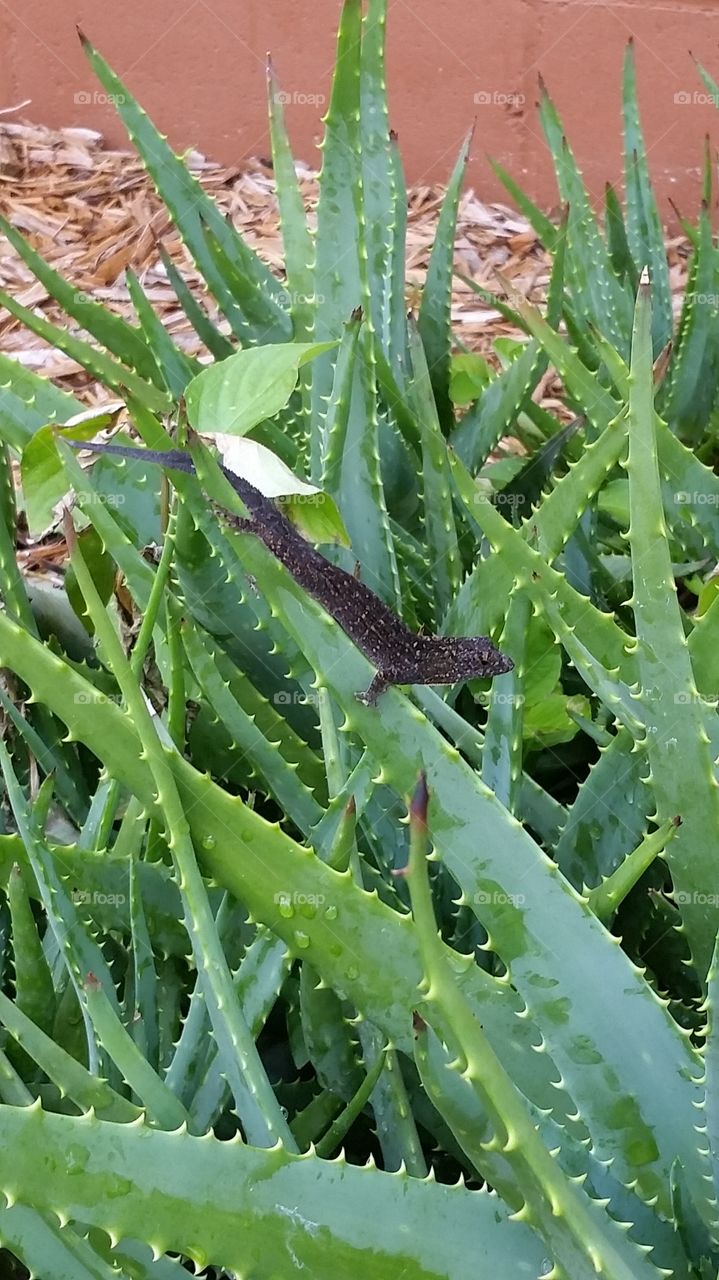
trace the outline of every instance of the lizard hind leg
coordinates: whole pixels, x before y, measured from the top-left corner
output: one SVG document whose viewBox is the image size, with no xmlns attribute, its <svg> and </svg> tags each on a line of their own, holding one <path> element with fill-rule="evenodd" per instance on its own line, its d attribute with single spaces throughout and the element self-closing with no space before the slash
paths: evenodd
<svg viewBox="0 0 719 1280">
<path fill-rule="evenodd" d="M 254 519 L 240 516 L 223 507 L 212 499 L 211 505 L 214 512 L 221 522 L 237 532 L 256 532 L 256 523 Z"/>
<path fill-rule="evenodd" d="M 367 690 L 363 692 L 356 693 L 355 698 L 362 704 L 366 706 L 373 706 L 379 697 L 389 685 L 390 682 L 382 671 L 378 671 L 373 678 Z"/>
</svg>

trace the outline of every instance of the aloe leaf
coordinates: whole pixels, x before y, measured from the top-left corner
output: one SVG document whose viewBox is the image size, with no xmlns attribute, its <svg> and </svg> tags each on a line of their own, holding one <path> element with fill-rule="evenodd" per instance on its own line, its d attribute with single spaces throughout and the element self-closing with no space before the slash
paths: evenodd
<svg viewBox="0 0 719 1280">
<path fill-rule="evenodd" d="M 79 996 L 85 975 L 92 970 L 102 984 L 107 996 L 114 1008 L 118 1009 L 116 992 L 107 961 L 89 929 L 82 922 L 74 904 L 59 876 L 51 854 L 45 842 L 37 832 L 32 812 L 24 798 L 4 743 L 0 742 L 0 761 L 16 823 L 26 849 L 29 861 L 36 879 L 50 927 L 55 935 L 74 985 Z"/>
<path fill-rule="evenodd" d="M 328 1157 L 336 1150 L 369 1101 L 372 1094 L 378 1083 L 385 1064 L 385 1054 L 381 1053 L 366 1074 L 354 1096 L 334 1120 L 315 1148 L 316 1155 L 321 1158 Z"/>
<path fill-rule="evenodd" d="M 526 644 L 532 609 L 529 597 L 515 594 L 510 601 L 501 641 L 502 650 L 512 654 L 514 667 L 500 688 L 492 688 L 482 756 L 482 780 L 510 813 L 516 813 L 522 776 L 523 713 L 527 655 Z"/>
<path fill-rule="evenodd" d="M 360 108 L 362 17 L 362 0 L 344 0 L 338 30 L 335 67 L 322 147 L 323 161 L 319 181 L 314 282 L 315 297 L 323 300 L 316 310 L 314 336 L 317 341 L 340 339 L 345 324 L 360 306 L 367 303 L 367 272 L 364 254 L 364 220 L 362 190 Z M 324 420 L 327 400 L 332 388 L 334 361 L 328 353 L 313 364 L 311 393 L 312 429 L 310 444 L 310 478 L 315 482 L 320 474 L 324 442 Z"/>
<path fill-rule="evenodd" d="M 446 447 L 443 439 L 424 349 L 417 330 L 410 324 L 409 348 L 410 368 L 408 400 L 416 415 L 422 438 L 422 473 L 425 509 L 425 525 L 429 563 L 432 569 L 432 582 L 438 617 L 445 613 L 460 586 L 462 570 L 452 499 L 452 487 Z"/>
<path fill-rule="evenodd" d="M 99 982 L 90 972 L 86 976 L 83 986 L 86 1007 L 99 1040 L 146 1111 L 149 1121 L 164 1129 L 173 1130 L 181 1128 L 188 1120 L 185 1108 L 160 1078 L 132 1039 L 109 1002 Z"/>
<path fill-rule="evenodd" d="M 91 911 L 94 923 L 105 932 L 131 932 L 127 907 L 129 900 L 129 868 L 126 860 L 104 850 L 90 853 L 77 846 L 48 844 L 54 867 L 71 899 Z M 142 888 L 143 900 L 157 945 L 169 954 L 182 955 L 189 950 L 186 935 L 179 921 L 181 906 L 177 889 L 167 868 L 157 864 L 140 863 L 136 869 Z M 41 898 L 26 850 L 18 835 L 0 835 L 0 884 L 7 890 L 13 865 L 17 863 L 27 875 L 28 889 L 35 901 Z M 78 694 L 86 705 L 92 705 L 92 698 L 85 692 Z"/>
<path fill-rule="evenodd" d="M 354 690 L 363 687 L 368 665 L 287 579 L 248 538 L 242 556 L 252 563 L 268 597 L 276 603 L 290 632 L 300 639 L 317 672 L 346 712 L 346 728 L 358 734 L 382 765 L 384 779 L 400 796 L 408 789 L 420 756 L 432 781 L 435 807 L 434 836 L 436 847 L 491 936 L 498 953 L 509 960 L 513 980 L 538 1022 L 599 1149 L 611 1131 L 610 1147 L 619 1167 L 638 1181 L 642 1195 L 658 1195 L 668 1205 L 668 1152 L 676 1140 L 686 1145 L 685 1161 L 701 1187 L 702 1161 L 690 1135 L 693 1088 L 688 1084 L 683 1102 L 685 1118 L 658 1151 L 655 1135 L 678 1118 L 677 1099 L 656 1111 L 657 1092 L 647 1101 L 637 1076 L 638 1062 L 650 1042 L 660 1054 L 687 1065 L 693 1056 L 670 1017 L 658 1007 L 651 992 L 558 873 L 549 880 L 542 853 L 436 733 L 397 691 L 389 690 L 375 708 L 363 708 L 354 700 Z M 579 953 L 591 968 L 601 968 L 606 1004 L 588 1009 L 582 997 L 586 981 L 575 963 Z M 559 983 L 550 996 L 538 996 L 534 978 L 539 967 Z M 596 1069 L 584 1060 L 579 1071 L 573 1049 L 577 1034 L 583 1037 Z M 571 1031 L 555 1018 L 556 1002 L 567 999 L 572 1007 Z M 621 1128 L 614 1127 L 617 1117 L 615 1088 L 622 1087 Z M 608 1091 L 604 1065 L 612 1062 L 613 1087 Z M 471 832 L 484 831 L 481 854 Z M 566 944 L 574 958 L 561 962 L 560 953 Z"/>
<path fill-rule="evenodd" d="M 476 489 L 457 458 L 452 463 L 459 494 L 489 539 L 495 551 L 502 553 L 496 558 L 501 567 L 499 574 L 510 568 L 516 581 L 529 593 L 585 680 L 635 733 L 641 721 L 641 711 L 634 702 L 631 691 L 636 679 L 634 659 L 630 649 L 630 637 L 623 633 L 611 615 L 601 611 L 572 587 L 560 573 L 549 567 L 545 561 Z"/>
<path fill-rule="evenodd" d="M 484 733 L 464 719 L 432 689 L 422 690 L 416 689 L 415 699 L 430 721 L 443 731 L 455 747 L 465 755 L 469 762 L 481 769 Z M 567 810 L 536 782 L 526 771 L 521 778 L 517 799 L 518 814 L 527 826 L 537 833 L 547 847 L 552 847 L 558 838 L 566 821 Z"/>
<path fill-rule="evenodd" d="M 699 971 L 708 970 L 717 930 L 717 910 L 706 890 L 715 856 L 714 832 L 719 828 L 719 786 L 714 775 L 708 711 L 697 692 L 681 618 L 662 509 L 659 468 L 654 427 L 654 397 L 651 342 L 651 292 L 646 273 L 638 295 L 633 339 L 628 471 L 630 490 L 630 544 L 632 552 L 634 591 L 632 600 L 637 636 L 637 661 L 640 683 L 637 697 L 647 719 L 646 749 L 651 769 L 651 783 L 660 823 L 681 815 L 682 827 L 666 851 L 687 938 Z M 692 795 L 692 803 L 686 806 L 686 796 Z"/>
<path fill-rule="evenodd" d="M 677 343 L 663 409 L 663 416 L 683 438 L 692 443 L 699 442 L 716 399 L 719 382 L 719 363 L 716 356 L 716 345 L 719 326 L 716 303 L 717 251 L 714 245 L 709 208 L 703 204 L 698 227 L 698 241 L 694 263 L 691 269 Z"/>
<path fill-rule="evenodd" d="M 86 1239 L 82 1238 L 72 1227 L 58 1225 L 50 1215 L 18 1202 L 0 1210 L 0 1243 L 24 1263 L 32 1276 L 47 1276 L 49 1280 L 118 1280 L 118 1272 L 109 1260 L 104 1260 Z"/>
<path fill-rule="evenodd" d="M 322 1087 L 349 1102 L 360 1086 L 363 1078 L 358 1061 L 356 1041 L 344 1016 L 342 1003 L 334 992 L 319 981 L 317 973 L 305 962 L 300 977 L 300 1008 L 303 1037 L 313 1068 Z"/>
<path fill-rule="evenodd" d="M 540 208 L 534 204 L 522 189 L 500 163 L 490 158 L 490 163 L 493 171 L 508 191 L 517 207 L 524 215 L 535 231 L 539 239 L 546 249 L 553 251 L 557 240 L 557 228 Z"/>
<path fill-rule="evenodd" d="M 286 130 L 282 95 L 271 64 L 268 58 L 267 78 L 270 133 L 273 163 L 284 251 L 289 308 L 293 323 L 293 334 L 295 342 L 309 342 L 313 337 L 315 307 L 313 267 L 314 251 L 294 162 Z"/>
<path fill-rule="evenodd" d="M 206 1132 L 215 1124 L 228 1100 L 229 1090 L 223 1071 L 222 1058 L 211 1043 L 205 1056 L 196 1057 L 194 1050 L 207 1022 L 202 1015 L 205 1006 L 200 987 L 194 993 L 191 1014 L 194 1026 L 187 1020 L 166 1075 L 168 1086 L 186 1101 L 191 1114 L 191 1122 L 199 1132 Z M 233 975 L 236 991 L 253 1034 L 259 1035 L 277 999 L 290 968 L 292 958 L 284 942 L 260 926 Z"/>
<path fill-rule="evenodd" d="M 333 872 L 314 856 L 193 769 L 187 761 L 169 751 L 166 756 L 180 791 L 206 872 L 246 904 L 249 911 L 297 950 L 295 933 L 301 924 L 294 910 L 280 912 L 282 903 L 305 902 L 309 896 L 324 908 L 314 916 L 302 916 L 303 957 L 316 968 L 327 983 L 355 1005 L 401 1049 L 411 1048 L 410 1021 L 420 975 L 418 953 L 409 922 L 353 884 L 351 875 Z M 104 757 L 108 770 L 150 807 L 156 803 L 139 742 L 126 717 L 113 704 L 89 705 L 87 681 L 67 666 L 61 681 L 46 650 L 0 613 L 0 659 L 26 680 L 31 677 L 35 695 L 61 717 L 72 718 L 76 735 Z M 477 968 L 464 976 L 465 988 L 482 1009 L 482 1018 L 498 1053 L 510 1055 L 512 1073 L 525 1093 L 542 1106 L 565 1109 L 572 1105 L 555 1087 L 556 1072 L 548 1053 L 531 1053 L 537 1035 L 529 1018 L 516 1019 L 523 1005 L 506 984 L 498 984 Z M 346 643 L 343 653 L 349 686 L 366 684 L 367 664 Z M 272 562 L 257 546 L 256 572 L 271 571 Z M 378 956 L 375 939 L 382 930 L 383 952 Z M 247 848 L 254 848 L 260 861 L 246 859 Z"/>
<path fill-rule="evenodd" d="M 369 291 L 369 319 L 386 357 L 390 354 L 392 291 L 398 288 L 404 298 L 403 283 L 392 276 L 402 235 L 402 227 L 396 225 L 398 193 L 396 183 L 397 176 L 390 133 L 386 88 L 385 49 L 387 9 L 387 0 L 370 0 L 363 20 L 361 54 L 360 91 L 360 123 L 365 242 Z"/>
<path fill-rule="evenodd" d="M 140 322 L 140 326 L 148 349 L 152 351 L 160 372 L 160 380 L 175 401 L 183 396 L 186 386 L 201 367 L 197 360 L 186 355 L 176 346 L 159 317 L 153 310 L 135 273 L 129 267 L 126 272 L 126 277 L 129 294 Z"/>
<path fill-rule="evenodd" d="M 682 443 L 663 421 L 655 415 L 654 425 L 665 509 L 675 535 L 681 537 L 681 526 L 689 525 L 699 532 L 705 546 L 719 557 L 719 528 L 715 511 L 719 503 L 719 477 Z"/>
<path fill-rule="evenodd" d="M 475 1168 L 489 1170 L 489 1182 L 497 1189 L 504 1182 L 508 1202 L 522 1203 L 509 1158 L 501 1151 L 494 1151 L 487 1116 L 470 1082 L 459 1070 L 432 1030 L 428 1026 L 416 1036 L 415 1057 L 425 1088 Z M 630 1190 L 621 1185 L 608 1170 L 595 1159 L 593 1153 L 577 1141 L 567 1128 L 560 1129 L 551 1118 L 533 1109 L 535 1125 L 545 1145 L 556 1154 L 556 1159 L 568 1176 L 581 1182 L 592 1198 L 606 1201 L 610 1216 L 619 1223 L 631 1223 L 630 1236 L 641 1246 L 651 1245 L 653 1264 L 673 1269 L 677 1277 L 686 1275 L 686 1266 L 672 1225 L 663 1221 Z"/>
<path fill-rule="evenodd" d="M 505 433 L 515 425 L 517 418 L 547 369 L 547 354 L 536 341 L 531 343 L 494 378 L 480 395 L 476 403 L 455 427 L 451 435 L 451 445 L 472 472 L 477 471 Z M 565 266 L 565 224 L 563 221 L 557 244 L 549 290 L 547 310 L 547 324 L 551 333 L 551 326 L 559 324 L 563 309 Z M 486 295 L 485 300 L 510 316 L 510 323 L 522 323 L 522 316 L 504 307 L 500 299 Z M 475 291 L 484 296 L 486 292 L 471 279 L 463 277 Z"/>
<path fill-rule="evenodd" d="M 566 823 L 552 853 L 562 872 L 580 892 L 584 886 L 594 887 L 614 871 L 629 848 L 638 843 L 645 831 L 653 805 L 646 777 L 648 767 L 644 754 L 636 751 L 634 741 L 628 731 L 620 729 L 603 751 L 580 787 L 576 797 L 568 812 Z"/>
<path fill-rule="evenodd" d="M 145 381 L 129 368 L 123 365 L 85 341 L 72 335 L 65 329 L 52 323 L 20 303 L 4 290 L 0 290 L 0 303 L 32 332 L 73 359 L 105 386 L 122 396 L 128 393 L 136 395 L 151 409 L 163 411 L 170 407 L 167 393 Z"/>
<path fill-rule="evenodd" d="M 162 262 L 169 281 L 188 320 L 208 350 L 216 360 L 221 360 L 234 353 L 235 348 L 232 342 L 219 330 L 202 305 L 197 300 L 173 262 L 164 246 L 160 243 L 158 247 Z"/>
<path fill-rule="evenodd" d="M 625 220 L 620 200 L 611 184 L 607 183 L 605 187 L 604 221 L 606 238 L 612 266 L 618 278 L 634 289 L 638 283 L 639 272 L 630 248 Z"/>
<path fill-rule="evenodd" d="M 656 859 L 665 852 L 667 846 L 678 829 L 680 819 L 674 819 L 650 834 L 634 849 L 628 853 L 621 864 L 603 883 L 586 894 L 591 910 L 608 926 L 619 907 Z"/>
<path fill-rule="evenodd" d="M 459 1280 L 466 1269 L 466 1259 L 480 1233 L 483 1249 L 474 1257 L 477 1280 L 493 1280 L 506 1267 L 538 1274 L 543 1252 L 526 1226 L 508 1222 L 504 1207 L 491 1195 L 358 1168 L 341 1161 L 330 1163 L 308 1156 L 293 1156 L 281 1150 L 265 1152 L 250 1147 L 130 1126 L 42 1113 L 39 1109 L 1 1108 L 0 1179 L 33 1207 L 37 1201 L 119 1238 L 143 1236 L 160 1256 L 171 1249 L 193 1259 L 200 1268 L 211 1263 L 247 1274 L 257 1270 L 280 1275 L 299 1265 L 319 1280 L 354 1280 L 367 1263 L 367 1224 L 371 1224 L 373 1280 L 394 1280 L 403 1269 L 405 1280 Z M 75 1177 L 65 1177 L 66 1150 L 76 1152 Z M 362 1204 L 362 1229 L 347 1211 L 348 1203 Z M 186 1169 L 192 1169 L 192 1190 L 187 1187 Z"/>
<path fill-rule="evenodd" d="M 46 1031 L 52 1026 L 55 1012 L 55 992 L 30 902 L 30 898 L 21 866 L 16 863 L 11 870 L 8 885 L 8 901 L 12 924 L 16 1002 L 19 1009 Z"/>
<path fill-rule="evenodd" d="M 126 999 L 130 1006 L 130 1032 L 151 1067 L 157 1071 L 159 1064 L 158 1003 L 158 983 L 153 948 L 142 899 L 141 882 L 138 873 L 138 856 L 143 824 L 138 822 L 138 848 L 131 853 L 129 875 L 130 899 L 129 906 L 131 930 L 132 954 L 131 1002 Z"/>
<path fill-rule="evenodd" d="M 293 696 L 289 693 L 276 694 L 272 702 L 263 697 L 231 660 L 202 633 L 193 631 L 204 643 L 205 651 L 212 652 L 215 666 L 221 678 L 249 719 L 253 721 L 256 728 L 284 759 L 304 785 L 303 790 L 311 792 L 320 804 L 324 804 L 326 797 L 326 781 L 322 759 L 283 716 L 283 709 Z M 185 618 L 183 634 L 189 636 L 192 624 Z"/>
<path fill-rule="evenodd" d="M 567 263 L 570 286 L 576 307 L 604 332 L 623 355 L 628 351 L 631 322 L 631 305 L 629 297 L 620 284 L 613 272 L 609 255 L 601 236 L 585 185 L 565 136 L 560 119 L 543 83 L 540 98 L 540 117 L 543 129 L 552 154 L 561 199 L 568 207 L 567 230 Z"/>
<path fill-rule="evenodd" d="M 5 441 L 20 452 L 35 430 L 51 421 L 64 422 L 82 411 L 85 406 L 72 395 L 57 388 L 48 380 L 23 367 L 18 361 L 0 353 L 0 433 Z"/>
<path fill-rule="evenodd" d="M 127 131 L 199 270 L 237 336 L 246 341 L 285 341 L 290 335 L 290 324 L 281 304 L 282 287 L 222 215 L 220 211 L 180 159 L 174 153 L 121 81 L 91 44 L 81 35 L 83 48 L 95 73 L 114 103 Z M 256 307 L 261 307 L 260 326 L 250 323 L 215 261 L 205 228 L 211 233 L 253 296 Z"/>
<path fill-rule="evenodd" d="M 324 478 L 342 513 L 354 554 L 361 563 L 368 586 L 389 603 L 394 604 L 401 598 L 396 558 L 384 495 L 380 466 L 375 366 L 368 331 L 364 326 L 354 342 L 353 330 L 348 330 L 342 361 L 336 362 L 339 381 L 336 415 L 331 413 L 331 437 L 327 438 L 324 460 Z"/>
<path fill-rule="evenodd" d="M 163 384 L 156 361 L 141 332 L 105 306 L 80 292 L 42 258 L 22 235 L 4 218 L 0 216 L 0 231 L 9 241 L 47 291 L 78 324 L 122 363 L 134 369 L 140 377 L 161 388 Z"/>
<path fill-rule="evenodd" d="M 472 1145 L 477 1155 L 483 1146 L 490 1147 L 489 1171 L 482 1168 L 501 1194 L 541 1234 L 561 1275 L 589 1278 L 598 1271 L 605 1276 L 627 1277 L 657 1273 L 637 1247 L 630 1246 L 623 1231 L 567 1176 L 542 1142 L 528 1104 L 498 1061 L 480 1023 L 473 1018 L 438 935 L 427 864 L 430 842 L 429 796 L 425 774 L 422 770 L 410 804 L 410 852 L 406 873 L 423 962 L 424 980 L 421 989 L 420 1015 L 438 1032 L 444 1045 L 456 1055 L 455 1064 L 485 1112 L 489 1130 L 484 1141 L 477 1133 Z M 496 1153 L 501 1151 L 510 1169 L 509 1179 Z M 477 1123 L 476 1109 L 471 1121 Z M 417 1035 L 424 1035 L 420 1024 Z"/>
<path fill-rule="evenodd" d="M 454 412 L 449 393 L 450 380 L 451 334 L 451 308 L 454 244 L 459 203 L 471 140 L 471 133 L 463 143 L 447 187 L 427 270 L 417 322 L 425 352 L 437 406 L 437 412 L 443 431 L 447 434 L 454 425 Z"/>
<path fill-rule="evenodd" d="M 688 641 L 693 670 L 699 692 L 707 698 L 715 698 L 719 683 L 719 595 L 717 595 L 707 610 L 702 614 L 694 617 L 694 626 Z"/>
<path fill-rule="evenodd" d="M 712 1165 L 714 1187 L 719 1189 L 719 1026 L 717 1018 L 719 973 L 717 965 L 719 943 L 715 947 L 708 973 L 705 1006 L 707 1017 L 705 1053 L 705 1095 L 704 1108 L 706 1119 L 706 1133 Z"/>
<path fill-rule="evenodd" d="M 264 1068 L 236 997 L 207 898 L 206 889 L 197 865 L 186 815 L 153 722 L 119 640 L 103 609 L 90 575 L 68 524 L 67 533 L 72 541 L 71 559 L 100 643 L 106 653 L 138 732 L 158 796 L 183 903 L 185 925 L 191 939 L 198 970 L 201 974 L 213 1028 L 226 1070 L 231 1076 L 234 1096 L 247 1133 L 271 1144 L 279 1138 L 292 1145 L 293 1141 L 265 1075 Z M 166 536 L 174 537 L 171 525 Z"/>
<path fill-rule="evenodd" d="M 408 205 L 406 184 L 400 151 L 396 136 L 390 133 L 390 146 L 391 180 L 395 190 L 394 213 L 394 232 L 390 265 L 392 276 L 388 291 L 390 314 L 389 340 L 390 344 L 390 365 L 399 384 L 404 385 L 406 374 L 406 309 L 405 292 L 406 270 L 406 248 Z"/>
<path fill-rule="evenodd" d="M 672 299 L 663 230 L 650 179 L 647 161 L 647 152 L 639 116 L 634 45 L 630 38 L 625 57 L 623 94 L 626 210 L 627 208 L 627 235 L 637 270 L 649 267 L 652 283 L 654 304 L 653 315 L 653 349 L 656 356 L 672 337 L 673 325 Z"/>
<path fill-rule="evenodd" d="M 70 745 L 60 744 L 58 732 L 49 717 L 39 707 L 35 713 L 38 726 L 45 731 L 40 733 L 9 697 L 4 689 L 0 687 L 0 703 L 19 736 L 23 739 L 45 777 L 53 773 L 58 797 L 69 815 L 79 822 L 87 806 L 87 792 L 83 781 L 78 788 L 74 771 L 68 767 Z M 53 737 L 48 741 L 50 732 Z"/>
<path fill-rule="evenodd" d="M 301 831 L 307 835 L 320 818 L 322 810 L 291 764 L 285 761 L 276 744 L 268 740 L 235 698 L 222 678 L 209 643 L 203 646 L 196 629 L 181 625 L 178 608 L 174 607 L 171 615 L 180 631 L 189 662 L 200 687 L 219 720 L 232 737 L 235 749 L 243 751 L 252 761 L 270 794 L 274 795 L 283 810 Z"/>
</svg>

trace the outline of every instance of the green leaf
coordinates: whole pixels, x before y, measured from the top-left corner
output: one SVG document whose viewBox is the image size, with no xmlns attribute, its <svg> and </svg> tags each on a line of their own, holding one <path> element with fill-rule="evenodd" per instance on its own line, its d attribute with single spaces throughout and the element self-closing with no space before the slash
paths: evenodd
<svg viewBox="0 0 719 1280">
<path fill-rule="evenodd" d="M 123 363 L 134 369 L 140 376 L 162 388 L 162 382 L 156 361 L 141 332 L 107 307 L 82 293 L 47 263 L 4 217 L 0 217 L 0 231 L 10 242 L 48 292 L 79 325 Z"/>
<path fill-rule="evenodd" d="M 645 277 L 638 295 L 633 339 L 628 472 L 630 491 L 630 517 L 629 542 L 632 552 L 634 593 L 632 600 L 637 638 L 638 691 L 635 697 L 647 720 L 646 746 L 659 823 L 681 816 L 682 826 L 666 852 L 689 946 L 701 975 L 707 973 L 719 923 L 717 896 L 706 891 L 712 880 L 716 851 L 715 834 L 719 827 L 719 786 L 714 774 L 715 751 L 711 747 L 712 722 L 717 719 L 698 694 L 682 622 L 662 508 L 659 467 L 656 444 L 651 339 L 651 290 Z"/>
<path fill-rule="evenodd" d="M 185 397 L 188 418 L 192 426 L 200 433 L 220 433 L 243 436 L 266 419 L 273 417 L 285 407 L 297 384 L 301 367 L 319 355 L 334 348 L 335 342 L 322 343 L 288 343 L 254 347 L 238 352 L 221 362 L 202 370 L 188 385 Z"/>
<path fill-rule="evenodd" d="M 243 1274 L 288 1275 L 298 1267 L 319 1280 L 354 1280 L 365 1271 L 370 1247 L 373 1280 L 461 1280 L 478 1237 L 482 1247 L 472 1263 L 476 1280 L 495 1280 L 500 1274 L 539 1274 L 543 1252 L 526 1226 L 509 1221 L 504 1206 L 486 1192 L 474 1192 L 346 1164 L 290 1155 L 280 1148 L 268 1152 L 235 1143 L 164 1133 L 146 1128 L 43 1113 L 39 1108 L 0 1107 L 0 1180 L 28 1205 L 41 1204 L 121 1238 L 142 1236 L 160 1255 L 169 1250 L 191 1257 L 200 1268 L 211 1263 Z M 73 1178 L 67 1178 L 67 1151 L 74 1152 Z M 349 1204 L 361 1210 L 360 1215 L 347 1213 Z"/>
<path fill-rule="evenodd" d="M 446 434 L 454 425 L 454 413 L 450 397 L 451 315 L 454 245 L 460 197 L 471 141 L 471 132 L 462 145 L 444 197 L 435 239 L 429 261 L 417 322 L 424 349 L 437 404 L 437 412 L 443 430 Z"/>
<path fill-rule="evenodd" d="M 624 76 L 624 127 L 626 214 L 627 235 L 636 269 L 640 271 L 645 265 L 650 271 L 654 301 L 653 314 L 653 350 L 656 357 L 672 338 L 673 324 L 672 297 L 663 229 L 649 175 L 646 146 L 640 124 L 633 39 L 629 40 L 625 57 Z M 636 287 L 636 281 L 631 280 L 632 287 Z"/>
<path fill-rule="evenodd" d="M 475 401 L 491 379 L 492 372 L 484 357 L 472 352 L 462 352 L 452 356 L 450 364 L 450 398 L 455 406 L 462 407 Z"/>
<path fill-rule="evenodd" d="M 52 424 L 41 428 L 29 439 L 22 452 L 21 463 L 22 486 L 26 517 L 30 532 L 37 535 L 43 532 L 52 523 L 55 507 L 68 490 L 68 483 L 55 441 L 59 429 Z M 65 425 L 65 436 L 76 439 L 91 439 L 98 431 L 113 425 L 123 404 L 116 404 L 105 410 L 94 410 L 73 416 Z"/>
<path fill-rule="evenodd" d="M 245 342 L 286 341 L 290 335 L 290 323 L 282 304 L 282 286 L 247 245 L 169 146 L 123 83 L 89 42 L 81 35 L 84 50 L 92 67 L 116 108 L 154 183 L 206 283 L 230 322 L 233 332 Z M 249 318 L 235 296 L 213 253 L 208 233 L 221 248 L 257 312 Z"/>
</svg>

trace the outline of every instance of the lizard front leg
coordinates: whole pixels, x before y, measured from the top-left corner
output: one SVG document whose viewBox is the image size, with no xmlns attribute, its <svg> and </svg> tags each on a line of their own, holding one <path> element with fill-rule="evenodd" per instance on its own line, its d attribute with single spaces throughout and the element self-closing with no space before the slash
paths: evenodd
<svg viewBox="0 0 719 1280">
<path fill-rule="evenodd" d="M 391 682 L 383 671 L 379 670 L 373 678 L 367 690 L 363 692 L 358 692 L 355 696 L 358 701 L 366 706 L 373 706 L 379 697 L 389 685 Z"/>
</svg>

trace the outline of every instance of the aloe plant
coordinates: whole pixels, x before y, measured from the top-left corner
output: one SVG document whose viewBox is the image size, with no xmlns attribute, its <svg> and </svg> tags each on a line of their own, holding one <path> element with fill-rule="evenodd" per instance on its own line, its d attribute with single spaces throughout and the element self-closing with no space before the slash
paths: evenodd
<svg viewBox="0 0 719 1280">
<path fill-rule="evenodd" d="M 556 227 L 507 179 L 554 256 L 546 316 L 517 297 L 497 302 L 529 338 L 498 350 L 498 373 L 459 349 L 450 331 L 454 231 L 467 143 L 450 178 L 417 320 L 407 320 L 404 284 L 405 189 L 384 91 L 385 0 L 344 0 L 314 236 L 308 228 L 286 133 L 277 71 L 268 70 L 271 135 L 287 273 L 277 280 L 222 218 L 97 51 L 85 48 L 208 286 L 198 301 L 168 260 L 168 276 L 208 355 L 194 362 L 177 350 L 132 277 L 133 325 L 76 295 L 11 226 L 3 231 L 70 318 L 63 329 L 2 296 L 16 315 L 87 368 L 113 399 L 94 411 L 4 357 L 0 362 L 0 645 L 4 796 L 0 857 L 0 1241 L 16 1261 L 48 1280 L 119 1276 L 171 1280 L 190 1262 L 220 1275 L 409 1278 L 526 1277 L 711 1280 L 719 1269 L 716 983 L 719 629 L 712 314 L 688 295 L 673 355 L 654 365 L 673 330 L 666 261 L 641 138 L 631 52 L 625 70 L 626 204 L 609 191 L 603 225 L 595 216 L 549 97 L 540 105 L 566 211 Z M 375 673 L 366 655 L 245 524 L 243 506 L 217 464 L 218 456 L 268 494 L 329 561 L 353 572 L 415 632 L 492 637 L 515 665 L 492 684 L 390 688 L 370 707 L 356 699 Z M 12 553 L 19 507 L 36 533 L 52 527 L 67 495 L 65 589 L 41 610 Z M 101 455 L 84 465 L 66 441 L 91 441 L 108 427 L 148 458 Z M 712 279 L 717 255 L 706 209 L 694 230 L 693 289 Z M 531 396 L 550 363 L 561 377 L 571 424 L 538 407 Z M 158 471 L 157 450 L 189 448 L 197 473 Z"/>
</svg>

